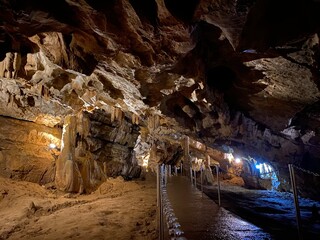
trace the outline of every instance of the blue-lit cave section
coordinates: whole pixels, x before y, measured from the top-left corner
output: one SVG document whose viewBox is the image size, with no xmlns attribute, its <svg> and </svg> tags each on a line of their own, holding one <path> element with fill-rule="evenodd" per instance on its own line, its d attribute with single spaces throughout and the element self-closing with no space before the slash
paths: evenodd
<svg viewBox="0 0 320 240">
<path fill-rule="evenodd" d="M 260 159 L 258 160 L 249 156 L 245 157 L 232 153 L 226 153 L 224 159 L 226 160 L 224 165 L 228 172 L 228 173 L 232 173 L 236 176 L 240 176 L 244 182 L 244 186 L 251 189 L 277 190 L 280 184 L 277 176 L 277 172 L 275 168 L 266 161 Z"/>
<path fill-rule="evenodd" d="M 277 190 L 277 189 L 280 184 L 280 183 L 276 174 L 276 172 L 272 166 L 267 163 L 256 163 L 255 166 L 258 171 L 260 178 L 265 179 L 270 179 L 271 181 L 271 190 Z"/>
</svg>

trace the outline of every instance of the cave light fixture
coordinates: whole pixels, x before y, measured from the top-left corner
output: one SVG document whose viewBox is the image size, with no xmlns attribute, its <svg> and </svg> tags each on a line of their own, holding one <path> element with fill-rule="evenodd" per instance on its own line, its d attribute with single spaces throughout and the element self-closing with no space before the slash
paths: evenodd
<svg viewBox="0 0 320 240">
<path fill-rule="evenodd" d="M 235 159 L 235 163 L 238 164 L 242 162 L 241 158 L 240 157 L 236 157 Z"/>
<path fill-rule="evenodd" d="M 250 53 L 255 54 L 258 52 L 254 49 L 246 49 L 241 52 L 246 53 Z"/>
<path fill-rule="evenodd" d="M 50 149 L 57 149 L 57 148 L 56 144 L 52 143 L 50 143 L 49 146 Z"/>
<path fill-rule="evenodd" d="M 258 170 L 259 168 L 259 173 L 262 174 L 270 173 L 274 171 L 273 169 L 269 164 L 265 163 L 260 163 L 255 165 Z"/>
<path fill-rule="evenodd" d="M 151 154 L 147 154 L 147 155 L 143 157 L 143 162 L 142 166 L 146 168 L 148 168 L 149 161 L 150 155 Z"/>
<path fill-rule="evenodd" d="M 50 143 L 48 147 L 49 147 L 50 150 L 53 150 L 60 151 L 60 148 L 54 143 Z"/>
<path fill-rule="evenodd" d="M 234 158 L 232 153 L 225 153 L 224 159 L 225 158 L 226 160 L 227 158 L 230 164 Z"/>
<path fill-rule="evenodd" d="M 260 171 L 262 164 L 260 163 L 255 165 L 256 169 L 259 169 Z"/>
</svg>

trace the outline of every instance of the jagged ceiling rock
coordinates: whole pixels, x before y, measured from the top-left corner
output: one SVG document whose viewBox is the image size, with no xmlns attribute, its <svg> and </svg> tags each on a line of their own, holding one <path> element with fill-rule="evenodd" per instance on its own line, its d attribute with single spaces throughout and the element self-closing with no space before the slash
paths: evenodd
<svg viewBox="0 0 320 240">
<path fill-rule="evenodd" d="M 84 110 L 89 111 L 99 109 L 110 113 L 110 109 L 116 107 L 129 114 L 138 115 L 142 125 L 146 127 L 149 116 L 160 115 L 177 132 L 182 132 L 212 147 L 228 145 L 243 153 L 262 157 L 274 163 L 286 164 L 292 160 L 303 161 L 306 152 L 310 152 L 312 158 L 316 158 L 319 133 L 318 105 L 319 93 L 319 37 L 320 21 L 319 17 L 320 3 L 315 0 L 304 1 L 230 0 L 226 1 L 218 0 L 155 0 L 149 1 L 135 0 L 87 1 L 61 0 L 44 3 L 38 0 L 22 1 L 0 0 L 0 27 L 0 70 L 1 92 L 0 114 L 53 126 L 60 123 L 64 116 Z M 159 137 L 166 133 L 154 131 Z M 309 143 L 316 145 L 309 149 Z"/>
</svg>

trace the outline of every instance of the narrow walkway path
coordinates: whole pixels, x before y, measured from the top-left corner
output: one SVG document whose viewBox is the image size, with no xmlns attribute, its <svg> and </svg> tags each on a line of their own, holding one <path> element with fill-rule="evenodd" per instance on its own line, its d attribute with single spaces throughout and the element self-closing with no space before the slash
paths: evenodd
<svg viewBox="0 0 320 240">
<path fill-rule="evenodd" d="M 261 229 L 254 225 L 243 220 L 235 215 L 234 215 L 218 205 L 195 187 L 191 183 L 189 179 L 183 176 L 172 176 L 168 178 L 167 190 L 168 196 L 181 227 L 184 232 L 184 236 L 189 240 L 206 240 L 210 239 L 215 240 L 266 240 L 272 239 L 272 237 Z"/>
</svg>

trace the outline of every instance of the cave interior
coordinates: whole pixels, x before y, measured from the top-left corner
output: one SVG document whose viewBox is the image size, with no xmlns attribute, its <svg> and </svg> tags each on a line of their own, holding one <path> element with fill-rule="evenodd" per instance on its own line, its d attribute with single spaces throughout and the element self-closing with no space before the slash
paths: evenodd
<svg viewBox="0 0 320 240">
<path fill-rule="evenodd" d="M 30 182 L 66 193 L 91 194 L 107 179 L 122 176 L 125 180 L 140 179 L 146 172 L 155 174 L 159 164 L 166 164 L 190 176 L 189 169 L 213 172 L 218 165 L 223 180 L 240 179 L 243 187 L 249 189 L 292 192 L 289 166 L 293 166 L 299 196 L 320 202 L 320 47 L 319 43 L 320 25 L 320 2 L 316 0 L 275 1 L 261 0 L 113 0 L 105 1 L 77 0 L 41 1 L 37 0 L 19 1 L 0 0 L 0 31 L 0 177 Z M 209 184 L 213 184 L 208 173 L 204 180 Z"/>
</svg>

